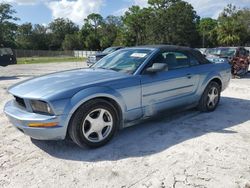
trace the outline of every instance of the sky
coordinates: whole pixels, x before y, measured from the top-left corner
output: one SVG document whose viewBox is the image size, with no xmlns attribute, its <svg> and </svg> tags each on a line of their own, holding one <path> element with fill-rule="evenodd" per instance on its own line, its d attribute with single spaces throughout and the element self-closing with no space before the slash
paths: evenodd
<svg viewBox="0 0 250 188">
<path fill-rule="evenodd" d="M 134 5 L 138 5 L 142 7 L 147 6 L 147 0 L 0 0 L 0 3 L 10 3 L 17 12 L 16 16 L 20 18 L 19 24 L 20 23 L 30 22 L 34 24 L 46 24 L 50 23 L 53 19 L 61 17 L 68 18 L 74 22 L 79 25 L 83 25 L 83 20 L 91 13 L 95 12 L 100 14 L 104 17 L 111 15 L 122 15 L 130 6 Z M 227 4 L 231 3 L 235 5 L 239 8 L 247 7 L 250 8 L 250 0 L 184 0 L 191 4 L 194 8 L 199 16 L 204 17 L 208 17 L 217 18 L 219 14 Z"/>
</svg>

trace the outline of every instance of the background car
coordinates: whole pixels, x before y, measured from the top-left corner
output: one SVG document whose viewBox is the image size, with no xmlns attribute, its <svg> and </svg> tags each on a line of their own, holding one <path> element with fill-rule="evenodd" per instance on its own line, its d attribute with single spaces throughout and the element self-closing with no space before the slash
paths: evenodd
<svg viewBox="0 0 250 188">
<path fill-rule="evenodd" d="M 125 48 L 121 46 L 117 46 L 115 47 L 110 47 L 106 49 L 100 53 L 98 53 L 94 55 L 89 56 L 87 60 L 87 65 L 90 66 L 94 64 L 101 59 L 107 55 L 111 53 L 120 49 Z"/>
<path fill-rule="evenodd" d="M 174 46 L 161 45 L 159 46 L 145 46 L 122 49 L 108 55 L 99 61 L 90 68 L 72 70 L 46 75 L 25 81 L 11 87 L 8 91 L 13 95 L 14 99 L 5 105 L 4 111 L 14 125 L 20 130 L 33 138 L 43 140 L 56 140 L 63 139 L 68 135 L 77 144 L 82 147 L 86 145 L 90 147 L 98 147 L 107 143 L 119 129 L 129 126 L 139 120 L 151 117 L 160 112 L 174 108 L 186 109 L 187 108 L 196 107 L 203 112 L 210 112 L 215 110 L 220 100 L 220 93 L 228 86 L 231 76 L 229 63 L 213 63 L 209 61 L 199 52 L 190 48 Z"/>
<path fill-rule="evenodd" d="M 0 66 L 5 66 L 12 65 L 17 63 L 16 58 L 11 48 L 0 48 Z"/>
<path fill-rule="evenodd" d="M 206 56 L 209 58 L 216 56 L 214 57 L 224 58 L 228 60 L 232 67 L 232 69 L 231 71 L 233 76 L 240 76 L 248 73 L 249 65 L 250 62 L 249 57 L 249 51 L 247 50 L 243 47 L 219 47 L 217 48 L 213 48 L 208 50 Z"/>
</svg>

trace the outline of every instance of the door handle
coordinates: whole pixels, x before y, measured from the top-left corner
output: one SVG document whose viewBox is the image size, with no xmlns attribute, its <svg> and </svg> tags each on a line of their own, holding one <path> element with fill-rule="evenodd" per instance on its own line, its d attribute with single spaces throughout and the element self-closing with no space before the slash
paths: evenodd
<svg viewBox="0 0 250 188">
<path fill-rule="evenodd" d="M 188 79 L 192 78 L 192 74 L 186 74 L 186 76 Z"/>
</svg>

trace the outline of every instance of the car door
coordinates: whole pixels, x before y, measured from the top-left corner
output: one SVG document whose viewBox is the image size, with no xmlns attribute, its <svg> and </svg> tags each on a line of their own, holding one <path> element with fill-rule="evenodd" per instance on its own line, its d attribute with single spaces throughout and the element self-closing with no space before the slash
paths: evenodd
<svg viewBox="0 0 250 188">
<path fill-rule="evenodd" d="M 144 72 L 141 78 L 142 98 L 142 105 L 144 112 L 145 116 L 150 116 L 159 111 L 181 105 L 192 103 L 194 99 L 194 94 L 196 90 L 199 80 L 199 76 L 193 73 L 190 64 L 190 59 L 188 54 L 178 51 L 162 51 L 158 54 L 157 54 L 149 64 L 149 66 L 155 63 L 166 63 L 168 67 L 168 70 L 152 74 Z"/>
</svg>

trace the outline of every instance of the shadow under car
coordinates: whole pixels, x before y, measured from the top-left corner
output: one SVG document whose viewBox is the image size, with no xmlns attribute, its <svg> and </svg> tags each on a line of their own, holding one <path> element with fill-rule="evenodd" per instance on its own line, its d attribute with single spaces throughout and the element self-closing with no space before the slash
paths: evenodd
<svg viewBox="0 0 250 188">
<path fill-rule="evenodd" d="M 72 142 L 66 140 L 64 141 L 40 141 L 31 139 L 35 145 L 49 154 L 54 157 L 68 160 L 96 162 L 97 161 L 110 161 L 133 157 L 139 157 L 146 156 L 158 153 L 184 141 L 191 139 L 213 132 L 224 134 L 233 134 L 237 132 L 227 129 L 250 120 L 250 100 L 239 99 L 227 97 L 221 97 L 221 103 L 215 111 L 210 113 L 201 113 L 193 109 L 173 114 L 168 113 L 163 115 L 158 115 L 151 119 L 134 126 L 122 130 L 108 144 L 100 148 L 94 149 L 84 148 L 82 149 Z"/>
</svg>

